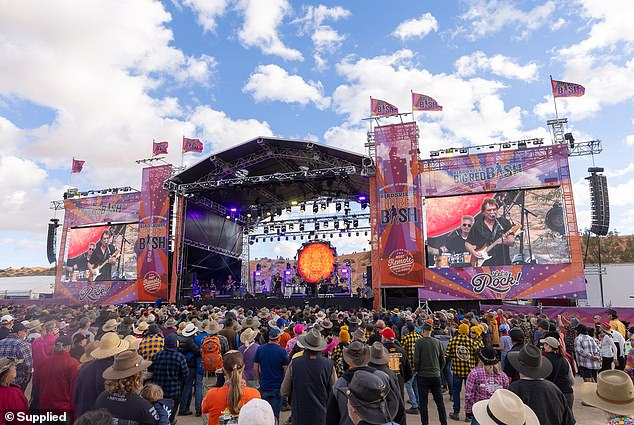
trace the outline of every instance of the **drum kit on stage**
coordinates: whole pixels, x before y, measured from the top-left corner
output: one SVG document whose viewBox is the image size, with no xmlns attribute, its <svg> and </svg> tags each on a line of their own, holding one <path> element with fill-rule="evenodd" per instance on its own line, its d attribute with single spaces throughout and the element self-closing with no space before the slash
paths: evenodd
<svg viewBox="0 0 634 425">
<path fill-rule="evenodd" d="M 463 253 L 452 254 L 446 253 L 435 256 L 435 264 L 436 268 L 446 268 L 453 267 L 460 268 L 469 267 L 470 265 L 472 255 L 467 252 Z"/>
</svg>

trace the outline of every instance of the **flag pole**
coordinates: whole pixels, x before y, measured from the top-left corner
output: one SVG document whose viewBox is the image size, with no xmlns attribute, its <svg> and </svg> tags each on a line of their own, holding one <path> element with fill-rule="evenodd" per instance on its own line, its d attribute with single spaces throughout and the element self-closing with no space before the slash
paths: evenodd
<svg viewBox="0 0 634 425">
<path fill-rule="evenodd" d="M 553 97 L 553 99 L 556 115 L 556 119 L 559 120 L 555 94 L 553 90 L 553 82 L 552 75 L 550 75 L 551 89 L 551 93 Z"/>
<path fill-rule="evenodd" d="M 410 96 L 411 108 L 412 118 L 413 122 L 415 122 L 414 109 L 413 95 L 413 91 L 414 90 L 410 89 Z"/>
<path fill-rule="evenodd" d="M 75 162 L 74 156 L 72 157 L 71 168 L 69 176 L 68 184 L 69 188 L 72 186 L 72 178 L 73 170 L 74 160 Z"/>
<path fill-rule="evenodd" d="M 183 149 L 184 143 L 184 135 L 182 136 L 181 153 L 181 168 L 183 167 L 184 161 L 184 147 Z"/>
</svg>

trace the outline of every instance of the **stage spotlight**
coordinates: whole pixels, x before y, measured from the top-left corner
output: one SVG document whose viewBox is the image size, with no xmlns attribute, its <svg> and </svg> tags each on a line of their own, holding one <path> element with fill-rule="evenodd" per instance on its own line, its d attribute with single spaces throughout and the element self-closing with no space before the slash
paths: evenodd
<svg viewBox="0 0 634 425">
<path fill-rule="evenodd" d="M 363 195 L 360 195 L 358 198 L 359 203 L 361 204 L 361 208 L 364 209 L 367 207 L 367 197 Z"/>
<path fill-rule="evenodd" d="M 281 232 L 284 233 L 286 233 L 286 226 L 283 225 L 281 228 Z"/>
<path fill-rule="evenodd" d="M 280 241 L 280 237 L 278 235 L 277 239 L 278 243 Z"/>
<path fill-rule="evenodd" d="M 324 228 L 328 228 L 328 222 L 324 222 L 323 225 Z"/>
<path fill-rule="evenodd" d="M 300 240 L 304 241 L 302 240 L 304 240 L 304 236 L 302 234 L 300 237 Z"/>
<path fill-rule="evenodd" d="M 337 202 L 336 205 L 336 210 L 337 212 L 341 211 L 341 203 Z"/>
<path fill-rule="evenodd" d="M 226 215 L 226 219 L 228 220 L 232 217 L 230 215 Z"/>
<path fill-rule="evenodd" d="M 348 201 L 345 201 L 344 204 L 344 210 L 350 210 L 350 205 Z"/>
<path fill-rule="evenodd" d="M 252 239 L 249 240 L 249 245 L 253 245 L 254 244 L 254 240 Z"/>
<path fill-rule="evenodd" d="M 252 214 L 251 213 L 247 213 L 247 216 L 246 214 L 247 218 L 251 218 L 252 216 Z"/>
<path fill-rule="evenodd" d="M 270 210 L 266 210 L 266 214 L 267 216 L 271 216 L 271 211 Z"/>
<path fill-rule="evenodd" d="M 303 222 L 299 224 L 299 229 L 300 231 L 304 231 L 304 229 L 305 227 Z"/>
<path fill-rule="evenodd" d="M 293 200 L 292 202 L 291 200 L 291 204 L 292 206 L 296 206 L 298 205 L 298 201 Z"/>
<path fill-rule="evenodd" d="M 268 226 L 264 226 L 263 231 L 264 234 L 268 234 L 269 230 Z"/>
<path fill-rule="evenodd" d="M 342 237 L 342 233 L 339 233 L 339 237 L 341 238 Z"/>
<path fill-rule="evenodd" d="M 354 219 L 353 222 L 353 227 L 356 228 L 358 227 L 358 219 Z"/>
<path fill-rule="evenodd" d="M 261 271 L 261 265 L 259 262 L 256 266 L 256 271 Z"/>
<path fill-rule="evenodd" d="M 334 222 L 334 228 L 337 229 L 339 228 L 339 222 L 338 220 Z"/>
<path fill-rule="evenodd" d="M 287 207 L 286 209 L 286 213 L 289 214 L 290 214 L 292 210 L 291 207 Z"/>
<path fill-rule="evenodd" d="M 314 227 L 316 231 L 320 230 L 320 226 L 319 222 L 316 222 L 315 225 L 315 227 Z"/>
<path fill-rule="evenodd" d="M 296 240 L 296 236 L 293 236 L 293 240 Z"/>
<path fill-rule="evenodd" d="M 575 140 L 571 132 L 564 134 L 564 139 L 568 142 L 571 149 L 573 149 L 575 146 L 574 141 L 575 143 Z"/>
<path fill-rule="evenodd" d="M 273 242 L 274 240 L 274 239 L 272 236 L 270 239 L 270 242 Z"/>
<path fill-rule="evenodd" d="M 289 230 L 294 230 L 294 223 L 293 225 L 292 223 L 288 225 Z"/>
<path fill-rule="evenodd" d="M 334 234 L 331 233 L 330 236 L 331 240 L 334 236 Z"/>
<path fill-rule="evenodd" d="M 305 204 L 302 203 L 300 206 L 300 211 L 301 213 L 305 213 L 306 208 Z"/>
<path fill-rule="evenodd" d="M 356 232 L 356 236 L 358 237 L 360 235 L 359 232 Z"/>
<path fill-rule="evenodd" d="M 328 203 L 324 203 L 321 205 L 321 209 L 322 211 L 326 210 L 328 205 L 326 204 Z"/>
<path fill-rule="evenodd" d="M 276 215 L 281 215 L 282 213 L 282 209 L 281 207 L 277 207 L 276 210 Z"/>
<path fill-rule="evenodd" d="M 368 236 L 368 232 L 366 232 L 368 231 L 364 232 L 364 236 Z"/>
<path fill-rule="evenodd" d="M 316 204 L 313 204 L 313 212 L 314 214 L 318 213 L 319 209 L 319 208 L 318 204 L 314 203 Z"/>
</svg>

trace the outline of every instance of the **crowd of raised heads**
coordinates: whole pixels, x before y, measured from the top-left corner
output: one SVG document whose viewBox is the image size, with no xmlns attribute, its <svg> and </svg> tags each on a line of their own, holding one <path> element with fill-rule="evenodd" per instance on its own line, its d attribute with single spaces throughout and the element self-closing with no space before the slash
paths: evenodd
<svg viewBox="0 0 634 425">
<path fill-rule="evenodd" d="M 483 311 L 404 309 L 382 310 L 324 308 L 319 306 L 262 308 L 256 311 L 241 307 L 147 306 L 13 306 L 0 311 L 0 425 L 29 422 L 28 416 L 15 416 L 10 422 L 4 412 L 65 415 L 57 422 L 84 425 L 174 424 L 180 416 L 200 416 L 210 424 L 276 424 L 280 423 L 334 425 L 367 424 L 405 424 L 416 414 L 423 425 L 461 421 L 481 425 L 498 424 L 575 424 L 574 399 L 579 397 L 585 405 L 604 410 L 607 424 L 634 424 L 633 350 L 634 330 L 612 310 L 604 317 L 595 316 L 592 323 L 582 323 L 575 317 L 523 314 L 502 309 Z M 435 406 L 429 406 L 430 393 Z"/>
</svg>

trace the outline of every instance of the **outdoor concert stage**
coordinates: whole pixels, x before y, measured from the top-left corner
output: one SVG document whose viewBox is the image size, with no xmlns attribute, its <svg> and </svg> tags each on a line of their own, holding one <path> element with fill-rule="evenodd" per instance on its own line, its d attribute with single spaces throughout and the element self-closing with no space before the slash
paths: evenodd
<svg viewBox="0 0 634 425">
<path fill-rule="evenodd" d="M 292 297 L 288 298 L 280 297 L 258 298 L 243 298 L 224 297 L 220 296 L 213 299 L 198 299 L 184 298 L 178 304 L 185 305 L 193 304 L 198 307 L 205 305 L 212 306 L 226 306 L 231 307 L 240 306 L 248 309 L 255 310 L 265 307 L 269 308 L 278 307 L 299 307 L 319 305 L 321 307 L 336 307 L 341 310 L 349 310 L 363 307 L 363 299 L 358 297 L 343 296 L 331 297 Z"/>
</svg>

